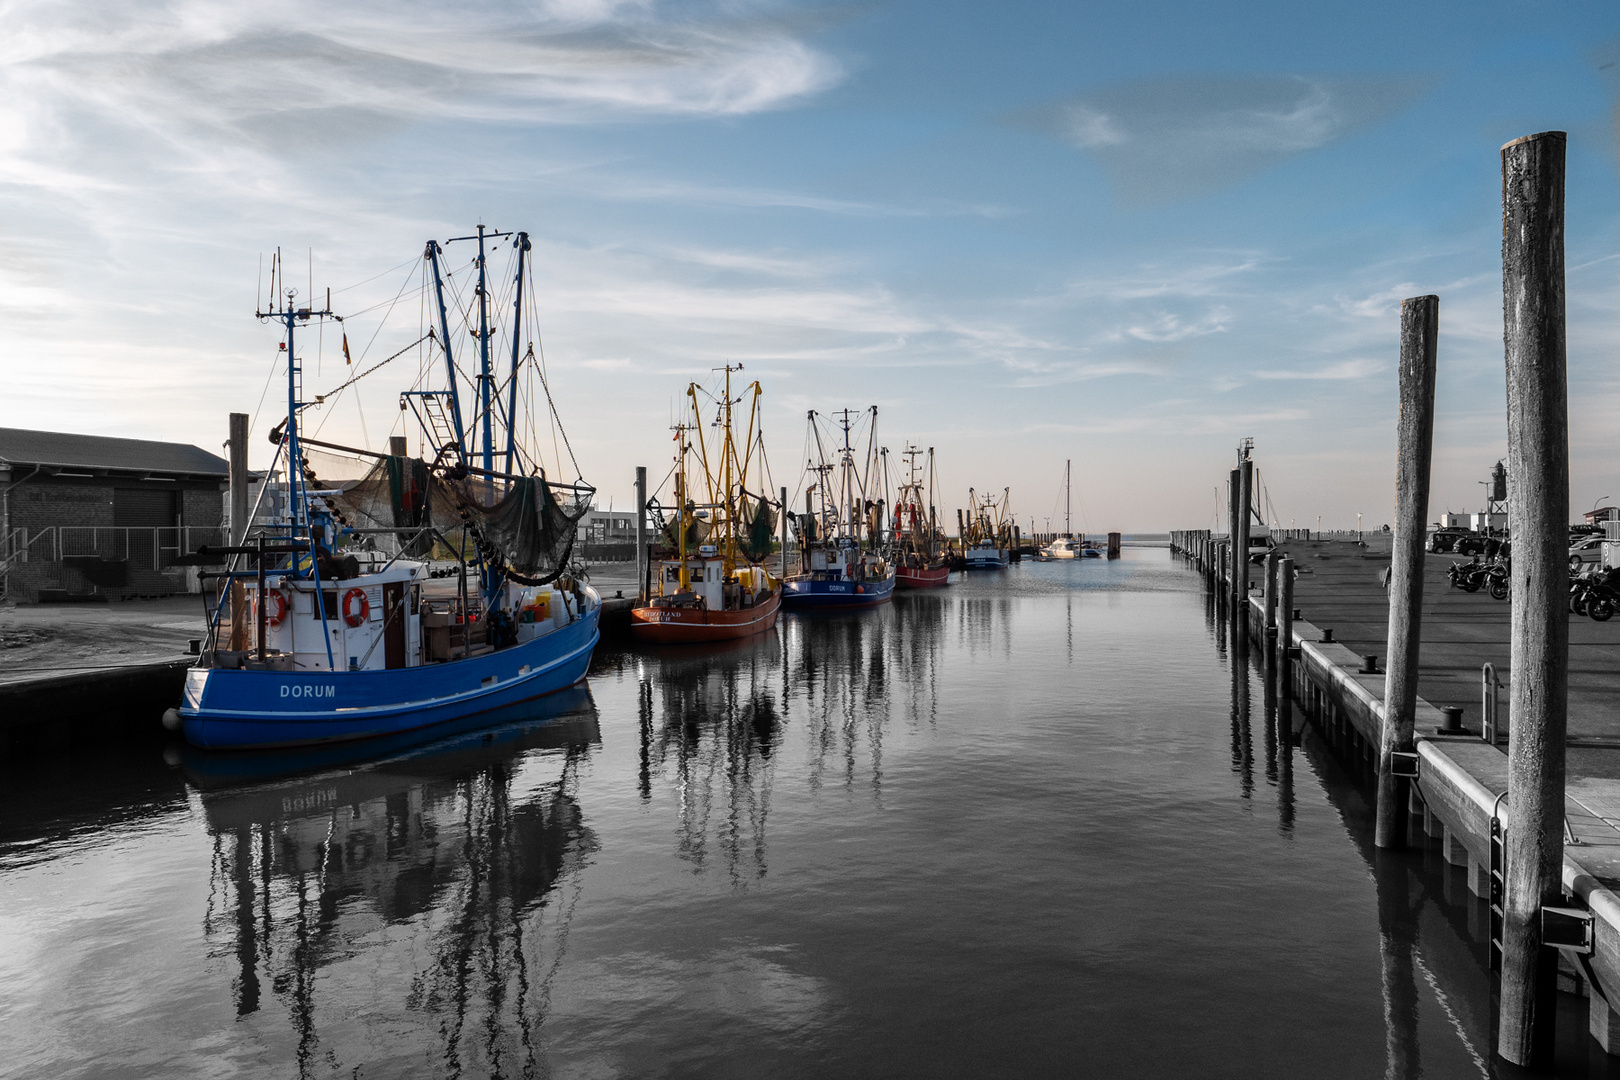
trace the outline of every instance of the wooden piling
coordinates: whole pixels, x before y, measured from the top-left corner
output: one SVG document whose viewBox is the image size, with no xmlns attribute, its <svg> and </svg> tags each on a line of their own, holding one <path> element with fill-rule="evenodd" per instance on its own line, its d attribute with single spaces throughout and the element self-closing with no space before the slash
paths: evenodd
<svg viewBox="0 0 1620 1080">
<path fill-rule="evenodd" d="M 230 413 L 229 419 L 229 489 L 231 520 L 231 546 L 237 546 L 242 544 L 247 533 L 250 508 L 250 482 L 248 470 L 248 450 L 250 418 L 248 414 Z"/>
<path fill-rule="evenodd" d="M 1246 455 L 1239 466 L 1238 509 L 1234 534 L 1234 591 L 1240 606 L 1239 614 L 1246 629 L 1248 615 L 1247 602 L 1249 587 L 1250 510 L 1252 505 L 1253 463 Z"/>
<path fill-rule="evenodd" d="M 785 580 L 788 573 L 788 548 L 789 532 L 787 487 L 781 486 L 780 491 L 781 516 L 779 521 L 780 541 L 780 569 L 779 576 Z"/>
<path fill-rule="evenodd" d="M 1278 600 L 1278 637 L 1277 646 L 1282 658 L 1281 666 L 1286 680 L 1289 670 L 1288 650 L 1293 646 L 1293 608 L 1294 562 L 1290 556 L 1283 556 L 1277 564 Z"/>
<path fill-rule="evenodd" d="M 648 582 L 649 557 L 646 540 L 647 469 L 643 466 L 637 466 L 635 472 L 636 523 L 635 528 L 637 584 L 644 602 L 649 599 L 648 594 L 650 588 Z"/>
<path fill-rule="evenodd" d="M 1568 455 L 1564 271 L 1564 182 L 1566 133 L 1548 131 L 1513 141 L 1502 148 L 1504 332 L 1507 391 L 1508 471 L 1515 487 L 1508 508 L 1512 538 L 1510 731 L 1503 944 L 1497 1051 L 1508 1062 L 1532 1068 L 1550 1064 L 1553 1052 L 1557 970 L 1557 951 L 1542 946 L 1539 919 L 1541 907 L 1560 903 L 1566 759 L 1568 635 L 1567 591 Z"/>
<path fill-rule="evenodd" d="M 1277 575 L 1280 555 L 1274 550 L 1267 553 L 1264 563 L 1264 601 L 1265 615 L 1264 630 L 1269 631 L 1277 629 L 1278 581 Z"/>
<path fill-rule="evenodd" d="M 1238 535 L 1239 521 L 1239 501 L 1241 486 L 1240 470 L 1234 467 L 1229 474 L 1229 485 L 1228 514 L 1229 518 L 1228 539 L 1229 548 L 1234 546 Z M 1237 598 L 1237 581 L 1235 569 L 1230 562 L 1227 567 L 1229 572 L 1226 581 L 1229 595 L 1235 605 Z"/>
<path fill-rule="evenodd" d="M 1406 829 L 1402 817 L 1406 783 L 1393 774 L 1394 753 L 1412 751 L 1418 679 L 1423 573 L 1434 422 L 1434 400 L 1437 364 L 1438 297 L 1431 295 L 1403 300 L 1401 315 L 1397 441 L 1397 503 L 1390 583 L 1384 720 L 1381 728 L 1376 803 L 1375 845 L 1380 848 L 1404 847 Z"/>
<path fill-rule="evenodd" d="M 248 460 L 250 415 L 232 412 L 228 418 L 230 526 L 230 545 L 235 546 L 243 544 L 250 525 L 250 482 Z M 246 598 L 246 589 L 240 580 L 233 580 L 230 586 L 230 631 L 225 646 L 234 652 L 248 648 L 248 630 L 249 608 Z"/>
</svg>

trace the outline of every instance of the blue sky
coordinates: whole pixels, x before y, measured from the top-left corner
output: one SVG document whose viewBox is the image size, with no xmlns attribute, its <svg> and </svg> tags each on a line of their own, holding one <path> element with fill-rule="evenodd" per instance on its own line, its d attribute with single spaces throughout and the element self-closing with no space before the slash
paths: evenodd
<svg viewBox="0 0 1620 1080">
<path fill-rule="evenodd" d="M 1076 459 L 1077 528 L 1132 530 L 1208 526 L 1237 441 L 1253 436 L 1274 515 L 1285 525 L 1390 520 L 1398 305 L 1405 295 L 1440 294 L 1442 336 L 1434 509 L 1478 509 L 1480 479 L 1505 450 L 1500 301 L 1500 144 L 1536 130 L 1567 129 L 1572 506 L 1620 494 L 1618 165 L 1620 6 L 1609 4 L 1244 4 L 665 3 L 564 0 L 536 5 L 0 3 L 0 371 L 0 424 L 220 444 L 229 410 L 254 412 L 261 432 L 281 418 L 260 396 L 275 359 L 275 331 L 252 320 L 260 255 L 281 246 L 295 265 L 313 248 L 315 285 L 351 314 L 394 297 L 426 239 L 463 235 L 476 222 L 531 232 L 550 382 L 584 475 L 621 506 L 637 463 L 664 473 L 671 410 L 688 380 L 735 361 L 765 385 L 767 447 L 777 482 L 798 485 L 806 411 L 879 404 L 881 441 L 936 446 L 948 506 L 966 504 L 966 488 L 1010 488 L 1018 519 L 1043 525 L 1057 503 L 1064 458 Z M 328 437 L 377 442 L 400 421 L 395 373 L 385 368 L 319 420 Z M 373 361 L 409 343 L 420 331 L 416 299 L 369 344 Z M 346 377 L 331 336 L 321 342 L 312 391 Z M 350 319 L 351 346 L 376 329 L 377 311 Z"/>
</svg>

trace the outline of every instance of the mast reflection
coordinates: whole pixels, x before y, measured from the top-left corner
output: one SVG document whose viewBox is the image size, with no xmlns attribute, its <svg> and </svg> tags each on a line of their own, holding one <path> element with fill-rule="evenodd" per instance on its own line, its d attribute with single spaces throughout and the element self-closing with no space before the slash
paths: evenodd
<svg viewBox="0 0 1620 1080">
<path fill-rule="evenodd" d="M 285 1011 L 295 1037 L 299 1076 L 350 1069 L 377 1060 L 379 1032 L 391 1053 L 438 1062 L 433 1071 L 451 1076 L 534 1073 L 537 1027 L 543 1021 L 578 893 L 577 870 L 598 846 L 577 800 L 579 766 L 600 740 L 595 708 L 585 687 L 547 698 L 527 716 L 345 768 L 288 775 L 298 755 L 192 757 L 184 763 L 215 841 L 212 892 L 204 929 L 216 955 L 234 960 L 237 1017 L 249 1020 L 266 1007 L 265 988 Z M 368 974 L 376 979 L 378 1008 L 358 1018 L 336 1002 L 354 1000 L 351 982 Z M 346 990 L 324 1009 L 318 987 L 325 978 L 341 979 Z M 402 940 L 414 971 L 382 971 L 366 966 L 391 964 Z M 409 1012 L 428 1015 L 437 1022 L 400 1024 Z M 388 999 L 395 986 L 408 986 L 402 1001 Z M 262 783 L 242 771 L 256 768 L 268 775 Z M 306 755 L 317 762 L 331 750 Z"/>
<path fill-rule="evenodd" d="M 698 872 L 721 869 L 736 888 L 745 888 L 768 873 L 768 826 L 779 747 L 790 725 L 798 725 L 810 749 L 808 782 L 813 791 L 829 786 L 865 790 L 881 806 L 885 737 L 891 722 L 932 726 L 937 720 L 936 682 L 945 625 L 936 603 L 924 608 L 901 603 L 859 616 L 801 614 L 784 620 L 773 633 L 731 645 L 658 650 L 636 664 L 641 739 L 638 793 L 649 800 L 662 788 L 676 796 L 676 852 Z"/>
</svg>

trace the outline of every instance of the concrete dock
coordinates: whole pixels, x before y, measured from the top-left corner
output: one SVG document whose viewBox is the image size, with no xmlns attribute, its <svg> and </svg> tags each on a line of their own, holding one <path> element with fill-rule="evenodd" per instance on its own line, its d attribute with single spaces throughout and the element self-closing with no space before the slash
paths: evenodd
<svg viewBox="0 0 1620 1080">
<path fill-rule="evenodd" d="M 1438 842 L 1447 861 L 1465 869 L 1468 888 L 1484 901 L 1491 897 L 1492 824 L 1501 825 L 1508 773 L 1505 746 L 1482 741 L 1482 664 L 1491 663 L 1503 685 L 1509 681 L 1509 602 L 1449 587 L 1445 570 L 1457 556 L 1426 556 L 1416 728 L 1420 772 L 1410 809 L 1413 840 Z M 1602 624 L 1571 614 L 1568 766 L 1564 884 L 1572 906 L 1591 911 L 1595 944 L 1589 957 L 1563 953 L 1560 985 L 1589 999 L 1590 1034 L 1606 1052 L 1620 1057 L 1620 930 L 1620 620 Z M 1296 658 L 1289 662 L 1280 652 L 1268 657 L 1309 719 L 1352 764 L 1374 765 L 1384 713 L 1384 655 L 1389 607 L 1383 584 L 1389 556 L 1355 542 L 1291 540 L 1277 549 L 1295 559 L 1294 606 L 1301 614 L 1288 635 Z M 1221 596 L 1228 587 L 1217 539 L 1205 534 L 1179 534 L 1173 545 Z M 1267 650 L 1266 606 L 1258 570 L 1239 624 L 1255 650 Z M 1443 706 L 1461 706 L 1468 735 L 1441 735 Z M 1368 654 L 1378 654 L 1377 671 L 1362 671 Z M 1508 695 L 1503 688 L 1500 717 L 1505 732 Z"/>
</svg>

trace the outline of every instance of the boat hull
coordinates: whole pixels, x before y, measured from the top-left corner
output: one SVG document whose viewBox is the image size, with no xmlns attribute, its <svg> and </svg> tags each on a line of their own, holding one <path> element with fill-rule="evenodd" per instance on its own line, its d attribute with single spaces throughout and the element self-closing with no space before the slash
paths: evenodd
<svg viewBox="0 0 1620 1080">
<path fill-rule="evenodd" d="M 798 610 L 851 610 L 876 606 L 889 601 L 895 588 L 896 578 L 892 575 L 880 581 L 855 582 L 844 580 L 789 580 L 784 583 L 783 605 Z"/>
<path fill-rule="evenodd" d="M 948 584 L 949 568 L 945 566 L 935 567 L 903 567 L 897 567 L 895 576 L 897 588 L 908 589 L 915 589 L 939 587 Z"/>
<path fill-rule="evenodd" d="M 773 592 L 766 602 L 747 609 L 734 611 L 712 611 L 708 609 L 639 607 L 630 612 L 630 630 L 635 640 L 655 644 L 684 644 L 728 640 L 748 637 L 766 632 L 775 626 L 782 601 L 781 590 Z"/>
<path fill-rule="evenodd" d="M 1006 569 L 1008 565 L 1008 560 L 1006 556 L 983 556 L 976 558 L 970 553 L 965 560 L 965 569 L 970 570 L 995 570 Z"/>
<path fill-rule="evenodd" d="M 541 638 L 484 655 L 451 662 L 380 671 L 267 671 L 197 668 L 188 671 L 180 714 L 181 730 L 190 744 L 207 749 L 248 749 L 311 745 L 369 738 L 410 731 L 521 703 L 573 686 L 585 677 L 599 634 L 599 604 L 571 624 Z"/>
</svg>

